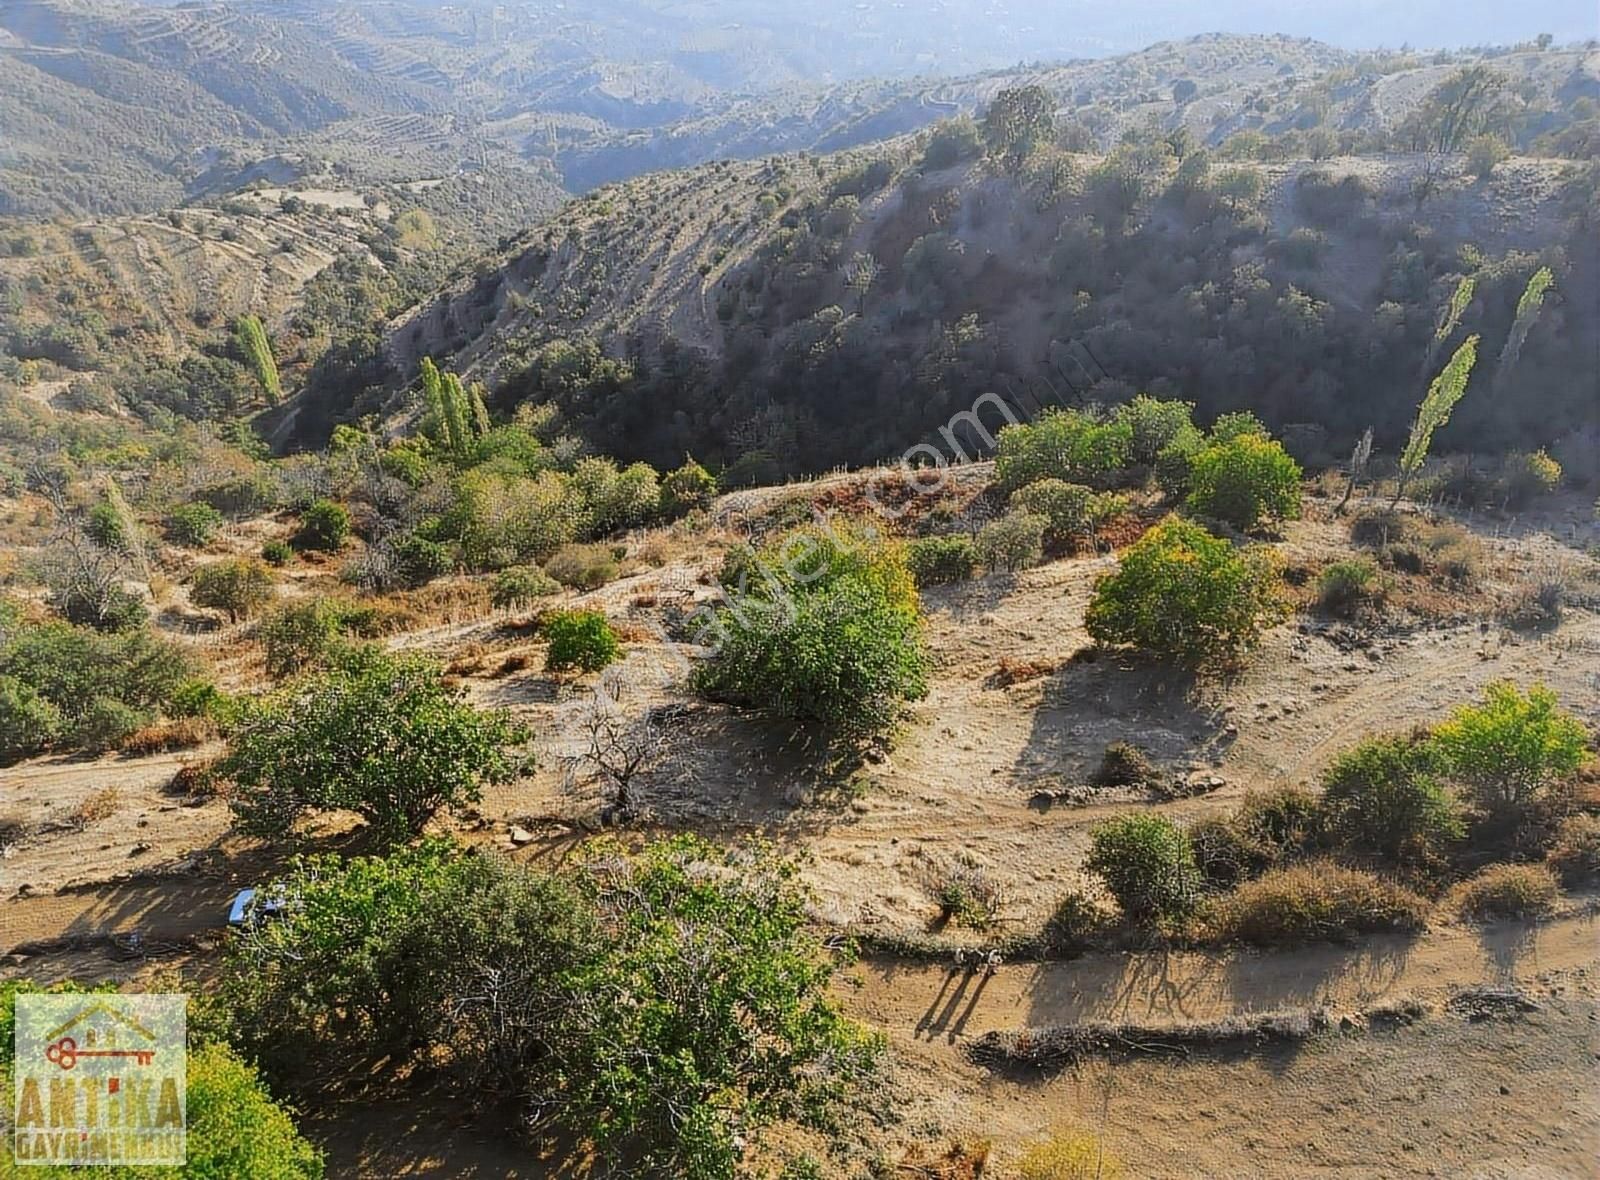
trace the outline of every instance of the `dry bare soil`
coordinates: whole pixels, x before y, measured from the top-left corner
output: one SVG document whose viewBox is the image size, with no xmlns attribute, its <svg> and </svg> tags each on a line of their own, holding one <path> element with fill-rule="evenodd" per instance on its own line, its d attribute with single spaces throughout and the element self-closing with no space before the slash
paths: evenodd
<svg viewBox="0 0 1600 1180">
<path fill-rule="evenodd" d="M 1095 887 L 1080 868 L 1092 824 L 1129 809 L 1154 809 L 1186 821 L 1232 809 L 1248 791 L 1314 781 L 1330 758 L 1364 736 L 1437 720 L 1496 679 L 1546 683 L 1591 726 L 1600 721 L 1600 620 L 1590 596 L 1542 632 L 1505 629 L 1498 609 L 1530 572 L 1557 564 L 1592 583 L 1594 524 L 1575 503 L 1531 523 L 1469 522 L 1485 548 L 1483 581 L 1470 592 L 1415 596 L 1362 627 L 1302 613 L 1275 631 L 1236 677 L 1195 683 L 1129 658 L 1085 658 L 1084 607 L 1111 554 L 1066 557 L 1011 576 L 990 576 L 925 594 L 934 686 L 887 752 L 843 775 L 786 731 L 687 694 L 680 652 L 660 641 L 668 614 L 714 593 L 708 582 L 735 530 L 634 536 L 624 578 L 578 599 L 607 611 L 626 637 L 624 709 L 674 707 L 667 758 L 646 785 L 643 833 L 690 829 L 721 839 L 762 835 L 802 858 L 820 924 L 872 934 L 922 937 L 939 930 L 934 881 L 959 858 L 981 865 L 1004 889 L 1003 929 L 1031 929 L 1070 887 Z M 1129 951 L 973 973 L 946 958 L 920 962 L 869 956 L 840 975 L 837 991 L 852 1011 L 889 1034 L 902 1112 L 886 1150 L 990 1139 L 1002 1168 L 1034 1137 L 1062 1123 L 1096 1127 L 1133 1176 L 1593 1176 L 1600 1144 L 1600 952 L 1592 905 L 1570 897 L 1562 916 L 1538 927 L 1466 925 L 1441 913 L 1422 936 L 1267 952 Z M 211 750 L 142 758 L 42 759 L 0 773 L 0 816 L 11 833 L 0 873 L 0 976 L 138 978 L 172 964 L 205 971 L 231 891 L 271 873 L 275 854 L 230 835 L 225 804 L 170 794 L 173 772 Z M 542 764 L 530 778 L 491 793 L 474 813 L 450 822 L 463 835 L 520 859 L 556 864 L 594 827 L 592 804 L 568 790 L 563 769 L 594 682 L 550 679 L 528 630 L 459 596 L 455 613 L 390 640 L 446 659 L 478 703 L 508 708 L 535 728 Z M 1061 1073 L 1009 1073 L 974 1065 L 968 1050 L 985 1033 L 1098 1019 L 1160 1026 L 1290 1008 L 1328 1008 L 1335 1026 L 1307 1041 L 1227 1052 L 1123 1053 Z M 422 1097 L 410 1104 L 318 1112 L 310 1129 L 329 1146 L 335 1176 L 537 1176 L 561 1174 L 475 1126 L 441 1125 Z M 1129 740 L 1195 792 L 1172 800 L 1089 785 L 1104 747 Z M 1319 566 L 1347 552 L 1346 527 L 1315 499 L 1278 544 L 1290 568 Z M 829 491 L 827 484 L 722 502 L 724 523 L 773 510 L 777 499 Z M 1462 992 L 1515 986 L 1535 1007 L 1463 1012 Z M 257 664 L 244 632 L 203 639 L 237 675 Z M 1423 1015 L 1413 1023 L 1369 1023 L 1368 1014 L 1406 1002 Z M 334 822 L 321 838 L 337 847 L 344 827 Z"/>
</svg>

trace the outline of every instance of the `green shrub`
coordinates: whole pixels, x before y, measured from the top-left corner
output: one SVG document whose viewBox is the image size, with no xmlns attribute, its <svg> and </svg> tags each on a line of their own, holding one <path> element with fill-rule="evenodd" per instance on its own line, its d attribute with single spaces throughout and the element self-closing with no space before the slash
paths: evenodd
<svg viewBox="0 0 1600 1180">
<path fill-rule="evenodd" d="M 520 566 L 507 568 L 496 575 L 490 587 L 490 603 L 496 610 L 525 610 L 532 606 L 538 599 L 559 593 L 561 585 L 538 567 Z"/>
<path fill-rule="evenodd" d="M 1551 494 L 1559 488 L 1562 477 L 1561 465 L 1541 449 L 1533 453 L 1521 452 L 1508 456 L 1502 466 L 1501 477 L 1507 506 L 1522 507 L 1539 497 Z"/>
<path fill-rule="evenodd" d="M 1322 776 L 1323 802 L 1330 837 L 1353 853 L 1376 855 L 1397 863 L 1419 863 L 1436 857 L 1463 834 L 1464 827 L 1459 805 L 1443 783 L 1440 760 L 1431 743 L 1400 736 L 1368 739 L 1337 757 Z"/>
<path fill-rule="evenodd" d="M 562 547 L 544 563 L 545 573 L 562 585 L 581 590 L 594 590 L 616 579 L 620 574 L 620 566 L 610 546 L 602 544 L 569 544 Z"/>
<path fill-rule="evenodd" d="M 548 671 L 559 672 L 575 669 L 586 672 L 599 671 L 620 658 L 620 645 L 616 634 L 602 612 L 591 610 L 552 611 L 540 620 L 540 629 L 549 645 L 545 666 Z"/>
<path fill-rule="evenodd" d="M 90 700 L 77 717 L 73 727 L 73 744 L 79 748 L 92 753 L 100 753 L 115 749 L 131 734 L 154 721 L 156 716 L 153 710 L 136 708 L 113 696 L 96 696 Z"/>
<path fill-rule="evenodd" d="M 979 531 L 975 545 L 977 556 L 987 568 L 993 571 L 1013 571 L 1037 564 L 1042 555 L 1044 535 L 1049 523 L 1046 517 L 1018 510 L 1013 510 L 986 524 Z"/>
<path fill-rule="evenodd" d="M 1263 868 L 1274 866 L 1307 853 L 1323 839 L 1325 820 L 1318 798 L 1301 788 L 1287 786 L 1261 791 L 1248 792 L 1228 822 L 1245 842 Z"/>
<path fill-rule="evenodd" d="M 190 503 L 173 508 L 167 517 L 166 530 L 168 536 L 175 544 L 198 549 L 208 544 L 223 523 L 223 517 L 216 509 L 205 503 Z"/>
<path fill-rule="evenodd" d="M 1174 499 L 1186 496 L 1189 491 L 1194 459 L 1207 446 L 1205 436 L 1196 427 L 1190 426 L 1180 430 L 1174 438 L 1157 453 L 1152 470 L 1157 484 L 1167 497 Z"/>
<path fill-rule="evenodd" d="M 1196 524 L 1169 515 L 1124 552 L 1118 569 L 1098 580 L 1085 620 L 1089 632 L 1099 643 L 1129 645 L 1191 665 L 1231 661 L 1257 642 L 1264 628 L 1282 616 L 1277 569 L 1269 552 L 1258 550 L 1239 551 Z"/>
<path fill-rule="evenodd" d="M 250 616 L 273 599 L 275 588 L 270 570 L 259 561 L 240 558 L 214 562 L 198 568 L 192 576 L 190 597 L 194 604 L 201 607 L 226 611 L 232 622 Z"/>
<path fill-rule="evenodd" d="M 1265 946 L 1316 940 L 1346 940 L 1359 935 L 1393 931 L 1410 932 L 1423 929 L 1430 908 L 1426 900 L 1399 885 L 1368 873 L 1322 861 L 1270 870 L 1220 900 L 1207 926 L 1208 937 L 1219 942 L 1242 942 Z"/>
<path fill-rule="evenodd" d="M 1161 400 L 1141 394 L 1116 409 L 1116 419 L 1130 426 L 1131 434 L 1129 456 L 1132 462 L 1146 465 L 1153 464 L 1161 452 L 1195 429 L 1192 422 L 1193 403 L 1174 400 Z"/>
<path fill-rule="evenodd" d="M 455 567 L 449 546 L 411 532 L 393 547 L 396 574 L 402 584 L 413 588 L 422 586 L 436 578 L 446 575 Z"/>
<path fill-rule="evenodd" d="M 1566 817 L 1559 827 L 1547 853 L 1547 863 L 1569 887 L 1587 885 L 1600 879 L 1600 816 L 1584 813 Z"/>
<path fill-rule="evenodd" d="M 1208 437 L 1208 444 L 1213 445 L 1225 444 L 1241 437 L 1253 436 L 1266 440 L 1270 436 L 1265 426 L 1252 411 L 1233 411 L 1219 416 L 1214 422 Z"/>
<path fill-rule="evenodd" d="M 1548 866 L 1533 864 L 1503 864 L 1488 867 L 1452 889 L 1450 900 L 1462 915 L 1480 920 L 1528 920 L 1546 916 L 1553 912 L 1561 898 L 1557 878 Z"/>
<path fill-rule="evenodd" d="M 814 1128 L 840 1113 L 839 1100 L 873 1076 L 883 1041 L 844 1018 L 830 992 L 831 962 L 808 920 L 807 899 L 791 866 L 759 848 L 724 852 L 682 837 L 631 856 L 616 851 L 563 876 L 520 867 L 492 855 L 467 855 L 435 839 L 381 858 L 299 861 L 274 889 L 297 900 L 283 918 L 232 938 L 221 984 L 222 1004 L 246 1049 L 280 1076 L 319 1078 L 331 1069 L 382 1059 L 451 1072 L 460 1091 L 525 1112 L 528 1095 L 540 1095 L 541 1126 L 563 1138 L 590 1140 L 609 1158 L 626 1155 L 630 1174 L 716 1180 L 736 1174 L 741 1138 L 782 1117 Z M 640 1069 L 640 1063 L 671 1063 L 671 1069 Z"/>
<path fill-rule="evenodd" d="M 480 570 L 543 560 L 577 536 L 584 521 L 584 507 L 566 475 L 546 469 L 531 477 L 517 472 L 506 472 L 490 467 L 467 470 L 455 481 L 452 505 L 443 520 L 441 540 L 446 536 L 459 541 L 467 565 Z"/>
<path fill-rule="evenodd" d="M 971 539 L 963 535 L 949 535 L 918 538 L 908 542 L 906 556 L 907 566 L 919 587 L 965 580 L 972 576 L 978 563 L 978 553 Z"/>
<path fill-rule="evenodd" d="M 241 721 L 215 770 L 220 780 L 231 783 L 230 805 L 244 830 L 271 840 L 287 836 L 301 812 L 343 809 L 363 815 L 379 838 L 392 843 L 416 835 L 440 809 L 477 801 L 483 784 L 506 782 L 522 769 L 525 733 L 504 714 L 480 711 L 466 702 L 462 691 L 445 686 L 439 666 L 417 656 L 391 655 L 372 647 L 358 647 L 338 656 L 325 671 L 254 705 Z"/>
<path fill-rule="evenodd" d="M 1318 584 L 1318 606 L 1327 613 L 1344 619 L 1353 616 L 1361 605 L 1374 597 L 1374 592 L 1379 588 L 1378 571 L 1371 561 L 1358 558 L 1330 563 L 1320 574 Z"/>
<path fill-rule="evenodd" d="M 862 571 L 847 571 L 818 581 L 778 602 L 751 597 L 715 615 L 715 633 L 721 641 L 712 659 L 695 670 L 695 687 L 708 695 L 762 708 L 781 718 L 819 722 L 852 736 L 880 731 L 894 723 L 903 701 L 922 697 L 928 688 L 917 614 L 896 603 L 884 586 Z"/>
<path fill-rule="evenodd" d="M 266 667 L 270 676 L 280 679 L 300 672 L 321 662 L 340 648 L 340 636 L 344 621 L 341 608 L 330 600 L 320 598 L 285 605 L 259 624 L 255 634 L 265 647 Z"/>
<path fill-rule="evenodd" d="M 0 764 L 10 763 L 49 748 L 64 731 L 65 723 L 60 709 L 32 686 L 11 675 L 0 675 Z"/>
<path fill-rule="evenodd" d="M 112 552 L 126 552 L 130 545 L 129 525 L 123 510 L 110 500 L 103 499 L 96 502 L 90 509 L 85 520 L 84 531 L 95 545 Z"/>
<path fill-rule="evenodd" d="M 660 490 L 660 509 L 668 518 L 676 518 L 690 511 L 709 507 L 717 492 L 717 481 L 705 468 L 691 458 L 686 458 L 685 463 L 662 478 Z"/>
<path fill-rule="evenodd" d="M 1186 506 L 1191 512 L 1226 522 L 1246 532 L 1269 520 L 1296 519 L 1300 514 L 1300 491 L 1301 469 L 1277 441 L 1247 432 L 1210 445 L 1192 457 Z"/>
<path fill-rule="evenodd" d="M 261 558 L 270 565 L 274 567 L 281 567 L 285 565 L 293 558 L 293 548 L 281 539 L 271 539 L 264 543 L 261 550 Z"/>
<path fill-rule="evenodd" d="M 1092 537 L 1096 528 L 1122 508 L 1121 498 L 1107 494 L 1100 494 L 1085 486 L 1051 478 L 1032 482 L 1013 493 L 1010 500 L 1013 510 L 1045 518 L 1048 523 L 1044 536 L 1053 543 Z"/>
<path fill-rule="evenodd" d="M 130 731 L 150 722 L 167 707 L 178 687 L 195 675 L 192 660 L 181 648 L 145 630 L 106 634 L 60 622 L 22 624 L 0 632 L 0 721 L 0 757 L 10 760 L 51 749 L 109 749 Z"/>
<path fill-rule="evenodd" d="M 905 545 L 879 536 L 871 525 L 843 518 L 793 528 L 764 543 L 759 552 L 746 546 L 729 550 L 718 580 L 732 594 L 771 601 L 822 589 L 844 578 L 857 578 L 880 593 L 890 606 L 915 618 L 921 608 Z"/>
<path fill-rule="evenodd" d="M 1091 850 L 1084 866 L 1101 877 L 1129 920 L 1142 923 L 1180 918 L 1190 912 L 1198 897 L 1201 878 L 1187 833 L 1169 820 L 1154 814 L 1133 814 L 1106 821 L 1091 832 Z"/>
<path fill-rule="evenodd" d="M 325 499 L 321 499 L 312 503 L 301 515 L 301 523 L 293 542 L 296 547 L 303 550 L 334 552 L 341 548 L 351 529 L 351 520 L 348 510 L 338 503 Z"/>
<path fill-rule="evenodd" d="M 1009 425 L 999 433 L 996 463 L 996 479 L 1003 491 L 1010 492 L 1040 479 L 1053 478 L 1102 487 L 1120 475 L 1132 460 L 1133 426 L 1126 420 L 1105 420 L 1079 410 L 1047 412 L 1034 423 Z"/>
<path fill-rule="evenodd" d="M 622 529 L 640 526 L 657 515 L 660 505 L 660 489 L 656 472 L 647 464 L 635 463 L 620 472 L 610 459 L 590 457 L 581 460 L 575 465 L 571 479 L 571 486 L 580 504 L 579 531 L 589 535 L 603 535 Z"/>
<path fill-rule="evenodd" d="M 1449 774 L 1466 786 L 1479 806 L 1490 814 L 1504 816 L 1529 806 L 1552 784 L 1576 772 L 1588 761 L 1588 730 L 1578 718 L 1560 709 L 1554 693 L 1538 684 L 1523 693 L 1507 681 L 1487 686 L 1482 704 L 1463 706 L 1434 731 L 1433 742 Z"/>
</svg>

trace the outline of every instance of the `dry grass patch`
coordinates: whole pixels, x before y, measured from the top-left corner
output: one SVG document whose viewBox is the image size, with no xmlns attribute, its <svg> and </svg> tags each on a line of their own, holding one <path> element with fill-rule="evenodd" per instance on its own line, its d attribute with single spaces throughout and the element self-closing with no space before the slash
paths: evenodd
<svg viewBox="0 0 1600 1180">
<path fill-rule="evenodd" d="M 1600 816 L 1589 814 L 1578 814 L 1569 817 L 1562 822 L 1547 853 L 1547 863 L 1567 886 L 1578 886 L 1600 881 Z"/>
<path fill-rule="evenodd" d="M 91 794 L 78 804 L 68 816 L 67 822 L 76 829 L 82 830 L 115 814 L 121 803 L 121 791 L 115 787 L 107 787 Z"/>
<path fill-rule="evenodd" d="M 218 730 L 214 721 L 206 717 L 188 717 L 161 721 L 141 728 L 126 736 L 119 744 L 119 749 L 123 754 L 138 757 L 197 747 L 218 737 Z"/>
<path fill-rule="evenodd" d="M 1548 866 L 1533 864 L 1506 864 L 1489 867 L 1451 890 L 1446 903 L 1464 917 L 1480 920 L 1524 920 L 1547 916 L 1555 910 L 1560 898 L 1560 889 L 1555 875 Z"/>
<path fill-rule="evenodd" d="M 1319 940 L 1341 940 L 1378 932 L 1415 932 L 1424 928 L 1431 906 L 1426 899 L 1399 884 L 1376 875 L 1322 860 L 1267 871 L 1220 900 L 1202 926 L 1201 940 L 1216 943 L 1240 942 L 1265 946 Z"/>
</svg>

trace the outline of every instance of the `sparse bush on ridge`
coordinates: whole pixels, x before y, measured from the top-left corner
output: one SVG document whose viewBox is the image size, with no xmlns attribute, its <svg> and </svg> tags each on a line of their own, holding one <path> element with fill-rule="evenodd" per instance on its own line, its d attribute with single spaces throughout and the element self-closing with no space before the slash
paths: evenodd
<svg viewBox="0 0 1600 1180">
<path fill-rule="evenodd" d="M 207 545 L 224 521 L 221 513 L 207 503 L 191 503 L 175 507 L 168 515 L 166 526 L 167 535 L 174 543 L 191 548 L 198 548 Z"/>
</svg>

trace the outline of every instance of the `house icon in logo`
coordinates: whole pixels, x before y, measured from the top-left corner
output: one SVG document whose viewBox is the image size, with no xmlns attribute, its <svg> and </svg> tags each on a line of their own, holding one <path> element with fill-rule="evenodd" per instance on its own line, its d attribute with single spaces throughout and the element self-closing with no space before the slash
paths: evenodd
<svg viewBox="0 0 1600 1180">
<path fill-rule="evenodd" d="M 81 1009 L 68 1020 L 46 1034 L 45 1060 L 66 1072 L 75 1068 L 81 1059 L 129 1058 L 138 1066 L 150 1066 L 154 1060 L 157 1042 L 156 1033 L 103 999 Z"/>
</svg>

